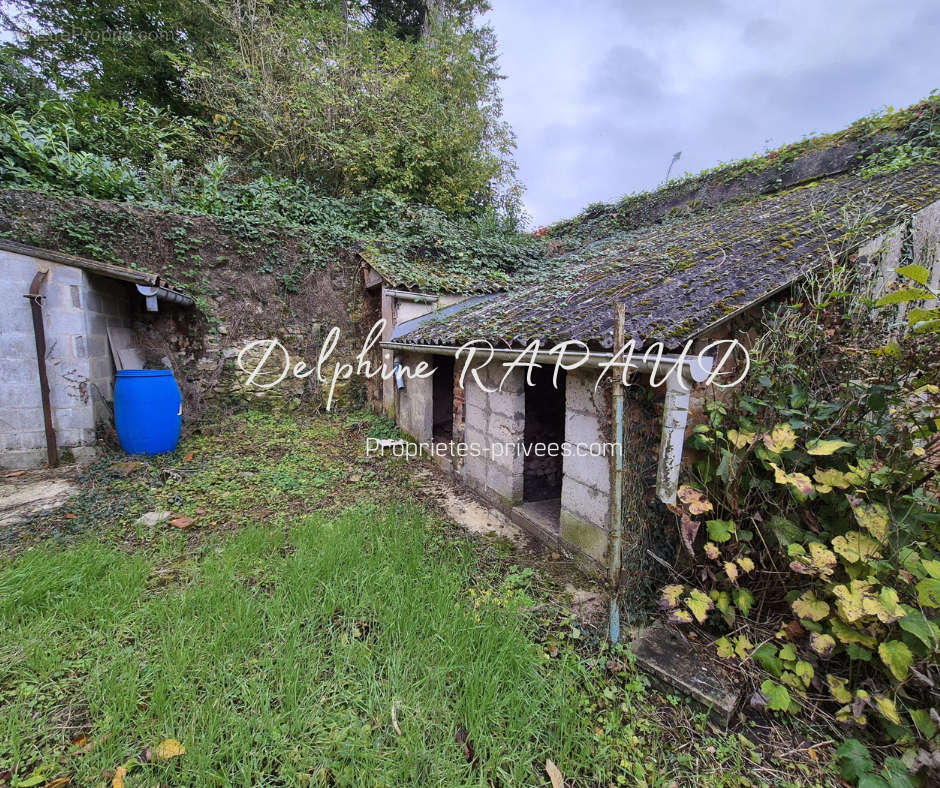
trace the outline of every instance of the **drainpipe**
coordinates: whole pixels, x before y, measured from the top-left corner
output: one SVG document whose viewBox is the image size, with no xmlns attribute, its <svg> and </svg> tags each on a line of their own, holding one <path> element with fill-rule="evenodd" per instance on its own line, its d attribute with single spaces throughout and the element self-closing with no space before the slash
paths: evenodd
<svg viewBox="0 0 940 788">
<path fill-rule="evenodd" d="M 691 388 L 690 381 L 684 378 L 685 369 L 673 369 L 667 377 L 657 475 L 656 489 L 658 498 L 665 503 L 672 504 L 676 503 L 678 479 L 685 440 L 685 434 L 691 397 Z"/>
<path fill-rule="evenodd" d="M 30 285 L 29 292 L 25 297 L 29 299 L 31 309 L 34 332 L 43 413 L 48 463 L 50 467 L 57 465 L 58 459 L 56 436 L 52 420 L 50 393 L 46 365 L 46 345 L 42 309 L 42 298 L 39 291 L 47 275 L 47 270 L 38 270 Z"/>
<path fill-rule="evenodd" d="M 618 596 L 622 558 L 622 534 L 623 528 L 622 505 L 623 470 L 624 406 L 624 388 L 621 375 L 614 375 L 612 383 L 612 443 L 616 448 L 610 459 L 609 530 L 609 556 L 608 578 L 610 598 L 609 607 L 609 639 L 611 643 L 618 643 L 620 636 L 620 629 Z M 624 344 L 625 305 L 617 302 L 614 329 L 614 347 L 619 348 Z"/>
</svg>

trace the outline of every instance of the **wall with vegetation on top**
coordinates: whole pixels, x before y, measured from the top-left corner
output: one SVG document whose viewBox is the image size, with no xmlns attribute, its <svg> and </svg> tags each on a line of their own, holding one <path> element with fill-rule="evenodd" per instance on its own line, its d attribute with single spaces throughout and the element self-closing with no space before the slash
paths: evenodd
<svg viewBox="0 0 940 788">
<path fill-rule="evenodd" d="M 237 354 L 249 341 L 276 338 L 286 347 L 293 361 L 302 358 L 314 365 L 325 335 L 333 325 L 340 327 L 341 339 L 333 358 L 351 360 L 362 343 L 362 299 L 358 257 L 347 253 L 323 256 L 299 230 L 238 220 L 161 212 L 127 203 L 52 196 L 34 191 L 0 190 L 0 235 L 12 240 L 110 263 L 157 272 L 196 298 L 197 310 L 167 310 L 134 326 L 149 362 L 159 365 L 162 358 L 169 358 L 184 393 L 184 411 L 193 419 L 217 405 L 250 398 L 271 400 L 292 407 L 320 402 L 320 388 L 314 376 L 300 381 L 290 376 L 281 384 L 267 391 L 244 389 L 235 368 Z M 357 404 L 365 397 L 362 382 L 354 379 L 337 387 L 335 408 Z"/>
</svg>

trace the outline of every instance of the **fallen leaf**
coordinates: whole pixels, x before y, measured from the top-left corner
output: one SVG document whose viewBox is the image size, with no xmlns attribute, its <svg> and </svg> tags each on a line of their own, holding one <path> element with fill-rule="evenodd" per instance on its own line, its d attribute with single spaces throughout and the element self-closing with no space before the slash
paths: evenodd
<svg viewBox="0 0 940 788">
<path fill-rule="evenodd" d="M 549 777 L 553 788 L 564 788 L 564 779 L 559 769 L 550 759 L 546 759 L 545 766 L 545 770 Z"/>
<path fill-rule="evenodd" d="M 51 781 L 45 784 L 43 788 L 63 788 L 71 783 L 71 775 L 67 775 L 58 777 Z"/>
<path fill-rule="evenodd" d="M 154 748 L 152 754 L 154 759 L 161 760 L 166 760 L 183 755 L 186 751 L 184 746 L 178 740 L 172 739 L 165 739 Z"/>
<path fill-rule="evenodd" d="M 111 466 L 111 470 L 120 474 L 126 477 L 132 473 L 135 470 L 141 466 L 141 461 L 129 460 L 115 463 Z"/>
<path fill-rule="evenodd" d="M 194 451 L 190 451 L 185 455 L 184 460 L 186 462 L 190 462 L 194 459 L 195 453 Z"/>
<path fill-rule="evenodd" d="M 127 774 L 126 768 L 120 765 L 116 770 L 111 783 L 112 788 L 125 788 L 125 778 Z"/>
<path fill-rule="evenodd" d="M 5 474 L 5 478 L 15 478 L 23 475 L 27 472 L 24 470 L 17 470 L 12 472 Z"/>
<path fill-rule="evenodd" d="M 194 523 L 193 519 L 185 516 L 181 516 L 170 520 L 169 524 L 179 529 L 187 529 L 191 527 Z"/>
</svg>

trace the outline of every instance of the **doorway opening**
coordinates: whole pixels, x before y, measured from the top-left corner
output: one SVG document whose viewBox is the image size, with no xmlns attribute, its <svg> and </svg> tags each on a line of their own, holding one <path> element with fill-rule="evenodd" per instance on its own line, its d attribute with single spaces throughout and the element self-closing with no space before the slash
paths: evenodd
<svg viewBox="0 0 940 788">
<path fill-rule="evenodd" d="M 435 441 L 450 442 L 453 438 L 454 412 L 454 359 L 446 356 L 436 356 L 435 361 L 435 371 L 432 378 L 432 410 L 433 414 L 432 435 Z"/>
<path fill-rule="evenodd" d="M 523 502 L 544 502 L 538 509 L 545 509 L 546 516 L 560 510 L 563 470 L 563 460 L 561 446 L 565 439 L 565 377 L 563 372 L 559 374 L 557 387 L 552 383 L 553 368 L 549 366 L 533 371 L 532 378 L 534 385 L 525 387 L 525 405 L 523 483 Z M 553 517 L 557 528 L 557 513 Z"/>
</svg>

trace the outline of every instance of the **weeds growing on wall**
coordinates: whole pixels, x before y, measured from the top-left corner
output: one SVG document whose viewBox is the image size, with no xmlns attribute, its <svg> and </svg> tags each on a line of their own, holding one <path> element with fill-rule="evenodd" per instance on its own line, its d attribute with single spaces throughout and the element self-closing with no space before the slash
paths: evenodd
<svg viewBox="0 0 940 788">
<path fill-rule="evenodd" d="M 751 354 L 757 366 L 749 384 L 729 398 L 707 403 L 708 422 L 697 427 L 690 443 L 699 454 L 692 476 L 680 490 L 680 532 L 694 565 L 686 581 L 662 590 L 662 604 L 674 622 L 703 624 L 715 633 L 719 657 L 757 669 L 751 704 L 782 715 L 807 710 L 829 717 L 843 743 L 836 764 L 845 779 L 867 786 L 915 785 L 913 774 L 930 781 L 940 774 L 940 693 L 940 517 L 937 470 L 940 460 L 940 348 L 937 341 L 940 313 L 924 267 L 906 264 L 878 301 L 868 297 L 868 283 L 879 278 L 878 271 L 836 264 L 802 287 L 792 300 L 767 315 L 765 335 Z M 900 751 L 876 768 L 863 740 L 896 745 Z"/>
</svg>

